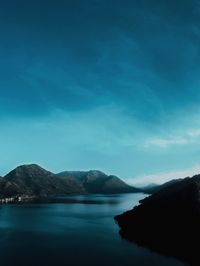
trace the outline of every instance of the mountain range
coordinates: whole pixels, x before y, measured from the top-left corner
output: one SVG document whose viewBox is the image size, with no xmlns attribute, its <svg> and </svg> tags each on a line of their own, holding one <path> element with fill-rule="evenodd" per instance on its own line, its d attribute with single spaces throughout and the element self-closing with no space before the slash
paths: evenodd
<svg viewBox="0 0 200 266">
<path fill-rule="evenodd" d="M 67 195 L 80 194 L 97 193 L 101 194 L 114 193 L 123 193 L 140 192 L 140 190 L 136 188 L 130 186 L 123 181 L 119 178 L 115 176 L 109 176 L 102 172 L 101 171 L 93 170 L 85 172 L 71 171 L 67 171 L 57 174 L 51 172 L 46 170 L 38 165 L 34 164 L 28 165 L 23 165 L 16 168 L 10 172 L 5 176 L 0 178 L 0 197 L 3 198 L 8 197 L 12 197 L 22 195 L 38 197 L 63 196 Z"/>
</svg>

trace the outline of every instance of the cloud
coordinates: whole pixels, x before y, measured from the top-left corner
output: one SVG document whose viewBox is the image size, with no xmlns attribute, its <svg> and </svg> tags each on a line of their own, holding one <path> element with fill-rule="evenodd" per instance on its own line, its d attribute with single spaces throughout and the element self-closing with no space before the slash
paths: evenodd
<svg viewBox="0 0 200 266">
<path fill-rule="evenodd" d="M 147 148 L 151 147 L 152 146 L 162 148 L 167 148 L 171 146 L 183 145 L 187 145 L 195 143 L 199 143 L 200 132 L 200 128 L 191 128 L 184 131 L 182 130 L 183 131 L 182 135 L 177 135 L 176 132 L 171 132 L 173 133 L 169 136 L 163 137 L 152 137 L 147 139 L 144 143 L 144 147 Z M 176 130 L 178 131 L 178 127 Z"/>
<path fill-rule="evenodd" d="M 146 141 L 144 146 L 147 148 L 149 148 L 151 146 L 156 146 L 162 148 L 167 148 L 168 146 L 177 145 L 184 145 L 188 144 L 188 140 L 187 139 L 182 137 L 166 138 L 167 139 L 163 138 L 159 138 L 160 137 L 156 138 L 153 138 L 149 139 Z"/>
<path fill-rule="evenodd" d="M 147 1 L 108 1 L 76 0 L 74 4 L 70 1 L 49 1 L 48 7 L 40 1 L 30 1 L 20 0 L 21 5 L 3 3 L 0 12 L 0 23 L 3 27 L 2 39 L 0 53 L 1 57 L 0 72 L 0 87 L 2 87 L 0 101 L 0 109 L 1 115 L 38 116 L 51 112 L 53 108 L 61 108 L 65 110 L 82 110 L 104 105 L 113 102 L 126 107 L 130 113 L 137 115 L 140 120 L 151 123 L 156 121 L 166 113 L 170 114 L 173 108 L 181 108 L 185 110 L 189 105 L 199 104 L 198 90 L 196 85 L 199 80 L 198 76 L 199 72 L 199 39 L 200 33 L 198 29 L 199 19 L 198 15 L 199 11 L 196 7 L 196 1 L 182 1 L 181 8 L 178 1 L 173 1 L 173 4 L 166 0 L 161 3 L 157 0 Z"/>
<path fill-rule="evenodd" d="M 200 128 L 196 128 L 198 129 L 192 129 L 188 131 L 188 136 L 190 136 L 192 138 L 196 138 L 200 136 Z"/>
<path fill-rule="evenodd" d="M 130 184 L 138 186 L 143 186 L 154 183 L 156 184 L 160 184 L 164 183 L 173 179 L 184 178 L 189 176 L 190 177 L 196 174 L 199 174 L 200 172 L 200 165 L 195 165 L 194 167 L 187 169 L 175 171 L 167 172 L 162 172 L 154 174 L 145 175 L 133 178 L 131 178 L 127 180 Z"/>
<path fill-rule="evenodd" d="M 200 31 L 198 27 L 200 21 L 198 0 L 174 1 L 162 0 L 121 1 L 117 0 L 86 1 L 78 0 L 73 1 L 49 0 L 47 4 L 40 1 L 13 0 L 2 3 L 0 13 L 1 41 L 0 46 L 0 109 L 1 131 L 0 145 L 1 149 L 1 162 L 7 170 L 13 164 L 36 160 L 55 169 L 96 167 L 123 176 L 142 175 L 146 169 L 153 172 L 171 169 L 187 164 L 189 167 L 200 160 L 200 154 L 198 146 L 200 131 L 198 106 L 200 97 L 199 84 L 199 45 Z"/>
</svg>

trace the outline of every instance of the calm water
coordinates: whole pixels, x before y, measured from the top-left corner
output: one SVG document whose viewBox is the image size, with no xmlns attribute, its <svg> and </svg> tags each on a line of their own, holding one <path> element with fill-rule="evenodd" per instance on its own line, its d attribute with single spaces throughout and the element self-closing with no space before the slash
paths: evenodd
<svg viewBox="0 0 200 266">
<path fill-rule="evenodd" d="M 46 204 L 6 205 L 0 206 L 0 265 L 3 266 L 48 266 L 79 265 L 94 266 L 103 265 L 116 266 L 137 265 L 179 266 L 184 265 L 176 260 L 162 256 L 121 239 L 118 233 L 118 227 L 113 220 L 113 216 L 133 207 L 145 195 L 139 194 L 129 194 L 127 195 L 115 195 L 107 196 L 97 195 L 73 197 L 69 204 Z"/>
</svg>

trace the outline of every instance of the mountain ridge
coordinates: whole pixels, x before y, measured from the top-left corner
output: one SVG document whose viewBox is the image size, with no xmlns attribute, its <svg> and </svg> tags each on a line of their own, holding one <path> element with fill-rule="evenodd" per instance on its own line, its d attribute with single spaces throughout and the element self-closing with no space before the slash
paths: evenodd
<svg viewBox="0 0 200 266">
<path fill-rule="evenodd" d="M 141 187 L 142 191 L 147 192 L 145 193 L 151 194 L 155 193 L 171 185 L 179 182 L 183 180 L 185 178 L 181 178 L 177 179 L 173 179 L 166 182 L 162 184 L 150 184 L 144 187 Z"/>
<path fill-rule="evenodd" d="M 40 197 L 61 196 L 79 194 L 97 193 L 101 194 L 116 193 L 120 193 L 139 192 L 139 190 L 130 186 L 123 181 L 119 178 L 111 175 L 109 176 L 102 172 L 98 170 L 82 171 L 66 171 L 59 174 L 56 174 L 47 170 L 36 164 L 25 164 L 17 167 L 0 179 L 0 197 L 13 197 L 21 195 Z"/>
<path fill-rule="evenodd" d="M 88 193 L 101 193 L 105 194 L 112 193 L 122 193 L 141 192 L 141 190 L 137 188 L 131 186 L 126 183 L 118 177 L 114 175 L 107 175 L 103 172 L 98 170 L 90 170 L 88 171 L 66 171 L 56 174 L 59 176 L 63 178 L 68 178 L 66 177 L 72 176 L 82 184 L 85 189 Z"/>
</svg>

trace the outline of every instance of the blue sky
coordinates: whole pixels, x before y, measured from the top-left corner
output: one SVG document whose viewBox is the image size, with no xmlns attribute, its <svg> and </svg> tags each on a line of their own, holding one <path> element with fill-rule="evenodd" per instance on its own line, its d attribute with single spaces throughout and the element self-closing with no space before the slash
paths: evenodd
<svg viewBox="0 0 200 266">
<path fill-rule="evenodd" d="M 67 169 L 97 169 L 116 174 L 132 182 L 142 180 L 151 182 L 178 176 L 200 171 L 200 109 L 199 105 L 200 95 L 200 46 L 200 0 L 185 1 L 153 0 L 129 0 L 72 0 L 29 1 L 21 0 L 8 0 L 0 4 L 0 30 L 1 34 L 0 51 L 0 154 L 2 175 L 19 164 L 35 162 L 55 172 Z"/>
</svg>

